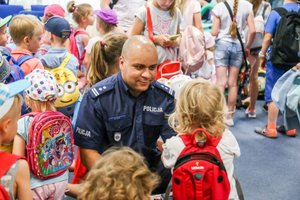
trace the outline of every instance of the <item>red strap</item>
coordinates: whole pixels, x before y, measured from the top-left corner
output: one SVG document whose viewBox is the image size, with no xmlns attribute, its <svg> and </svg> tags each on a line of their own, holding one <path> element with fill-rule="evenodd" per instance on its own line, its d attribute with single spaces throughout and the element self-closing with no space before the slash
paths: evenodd
<svg viewBox="0 0 300 200">
<path fill-rule="evenodd" d="M 153 28 L 151 15 L 150 8 L 146 2 L 146 6 L 145 4 L 147 15 L 146 22 L 148 30 L 148 34 L 149 38 L 153 43 L 154 41 L 153 32 Z"/>
<path fill-rule="evenodd" d="M 1 167 L 0 170 L 0 178 L 5 175 L 13 164 L 19 159 L 24 159 L 24 157 L 12 154 L 5 152 L 0 152 Z"/>
</svg>

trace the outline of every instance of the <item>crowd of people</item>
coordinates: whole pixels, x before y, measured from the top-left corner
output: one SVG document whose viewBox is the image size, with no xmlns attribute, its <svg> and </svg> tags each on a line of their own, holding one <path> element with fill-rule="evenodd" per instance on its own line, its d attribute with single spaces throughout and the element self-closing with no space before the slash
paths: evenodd
<svg viewBox="0 0 300 200">
<path fill-rule="evenodd" d="M 296 136 L 300 119 L 299 105 L 299 55 L 293 62 L 285 61 L 288 68 L 280 68 L 274 63 L 272 51 L 272 42 L 277 44 L 275 35 L 280 31 L 281 18 L 289 19 L 264 0 L 234 0 L 218 1 L 207 15 L 207 19 L 202 19 L 201 7 L 209 3 L 203 0 L 121 0 L 117 1 L 100 0 L 100 10 L 94 10 L 88 3 L 78 4 L 71 0 L 65 9 L 57 4 L 48 5 L 45 9 L 43 18 L 20 14 L 0 19 L 0 184 L 0 199 L 63 199 L 66 194 L 84 200 L 104 199 L 102 200 L 148 199 L 153 195 L 165 193 L 175 170 L 177 161 L 184 149 L 191 147 L 182 138 L 193 135 L 199 148 L 210 145 L 217 151 L 225 168 L 230 188 L 228 195 L 224 199 L 236 200 L 243 199 L 239 193 L 234 173 L 233 159 L 240 156 L 240 150 L 238 142 L 229 128 L 235 125 L 234 114 L 239 93 L 241 67 L 249 62 L 249 104 L 245 111 L 246 118 L 256 118 L 256 111 L 255 107 L 258 94 L 258 72 L 260 68 L 266 68 L 266 82 L 264 95 L 268 110 L 267 126 L 252 131 L 269 138 L 277 138 L 277 130 L 289 136 Z M 203 65 L 193 71 L 181 61 L 181 38 L 188 27 L 195 27 L 197 35 L 203 37 Z M 71 122 L 63 127 L 54 126 L 62 122 L 58 120 L 54 123 L 49 121 L 41 137 L 34 139 L 32 133 L 45 127 L 45 123 L 33 128 L 38 113 L 50 113 L 53 118 L 56 112 L 62 113 Z M 170 62 L 181 63 L 180 74 L 176 73 L 172 78 L 157 77 L 158 71 L 168 67 Z M 286 114 L 286 109 L 294 109 L 296 125 L 285 120 L 285 124 L 277 126 L 277 117 L 280 109 Z M 278 99 L 274 90 L 280 88 L 287 78 L 292 86 L 291 94 L 286 91 L 285 98 L 292 96 L 290 100 Z M 37 140 L 43 141 L 38 146 L 38 160 L 29 163 L 29 143 Z M 285 0 L 282 6 L 287 12 L 298 13 L 300 6 L 298 0 Z M 94 37 L 86 30 L 95 23 L 98 35 Z M 52 176 L 48 166 L 54 166 L 63 171 Z M 64 18 L 66 11 L 72 14 L 74 25 Z M 211 19 L 212 29 L 206 29 L 203 23 Z M 68 182 L 69 171 L 74 171 L 73 181 Z M 45 171 L 36 173 L 33 165 L 37 165 Z M 70 129 L 69 134 L 54 135 Z M 203 179 L 197 173 L 194 179 Z M 194 134 L 199 128 L 204 131 Z M 190 40 L 190 49 L 194 41 Z M 211 197 L 215 194 L 205 194 Z M 258 23 L 263 27 L 262 32 Z M 212 146 L 210 140 L 215 141 Z M 65 167 L 66 162 L 71 164 Z M 48 174 L 43 177 L 41 173 Z M 288 72 L 288 77 L 284 76 Z"/>
</svg>

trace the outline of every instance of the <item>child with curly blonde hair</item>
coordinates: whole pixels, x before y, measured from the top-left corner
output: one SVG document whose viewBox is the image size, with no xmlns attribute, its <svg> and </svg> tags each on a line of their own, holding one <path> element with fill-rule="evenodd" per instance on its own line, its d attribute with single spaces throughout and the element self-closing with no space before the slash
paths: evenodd
<svg viewBox="0 0 300 200">
<path fill-rule="evenodd" d="M 152 190 L 159 184 L 159 176 L 151 172 L 145 163 L 144 158 L 129 147 L 122 147 L 120 148 L 111 148 L 104 152 L 101 157 L 96 163 L 90 171 L 86 180 L 81 187 L 79 199 L 82 200 L 131 200 L 135 199 L 144 200 L 149 200 Z"/>
<path fill-rule="evenodd" d="M 180 135 L 192 134 L 196 128 L 204 128 L 210 136 L 215 138 L 222 137 L 217 147 L 226 169 L 231 188 L 230 197 L 229 199 L 238 199 L 238 197 L 233 176 L 233 172 L 234 168 L 233 163 L 233 158 L 240 156 L 240 151 L 239 146 L 234 136 L 226 127 L 224 120 L 226 103 L 225 102 L 225 97 L 219 88 L 206 80 L 200 79 L 194 79 L 185 83 L 179 93 L 174 113 L 169 116 L 169 125 Z M 175 136 L 166 140 L 166 142 L 163 146 L 162 160 L 166 168 L 170 168 L 174 167 L 176 161 L 181 152 L 186 147 L 180 136 Z M 206 136 L 201 132 L 195 137 L 199 141 L 206 141 Z"/>
</svg>

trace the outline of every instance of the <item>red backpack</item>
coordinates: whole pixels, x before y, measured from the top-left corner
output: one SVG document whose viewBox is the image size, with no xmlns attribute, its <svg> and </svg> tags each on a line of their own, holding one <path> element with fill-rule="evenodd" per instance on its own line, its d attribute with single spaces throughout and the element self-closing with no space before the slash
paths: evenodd
<svg viewBox="0 0 300 200">
<path fill-rule="evenodd" d="M 75 39 L 78 34 L 87 35 L 89 34 L 85 31 L 81 30 L 75 30 L 73 27 L 71 33 L 71 34 L 69 38 L 70 52 L 77 58 L 79 63 L 79 66 L 80 68 L 85 56 L 85 51 L 86 53 L 85 49 L 81 56 L 79 54 L 78 45 L 77 47 L 76 39 Z"/>
<path fill-rule="evenodd" d="M 204 129 L 200 128 L 194 131 L 192 135 L 180 135 L 186 147 L 181 152 L 175 164 L 172 179 L 172 188 L 174 200 L 228 200 L 230 190 L 230 186 L 226 171 L 219 153 L 216 147 L 222 137 L 216 138 L 212 138 Z M 200 132 L 204 133 L 207 138 L 206 142 L 197 142 L 194 135 Z"/>
<path fill-rule="evenodd" d="M 25 158 L 21 156 L 19 156 L 5 152 L 0 152 L 0 159 L 1 163 L 0 174 L 0 179 L 6 174 L 14 163 L 19 159 Z M 0 199 L 3 200 L 10 200 L 9 194 L 8 193 L 2 185 L 0 183 Z"/>
<path fill-rule="evenodd" d="M 68 117 L 57 111 L 47 111 L 43 112 L 32 112 L 25 115 L 26 116 L 33 116 L 29 129 L 28 140 L 26 147 L 27 152 L 27 160 L 29 164 L 30 170 L 34 175 L 43 180 L 53 178 L 63 174 L 71 165 L 73 161 L 74 155 L 74 143 L 72 127 L 70 119 Z"/>
</svg>

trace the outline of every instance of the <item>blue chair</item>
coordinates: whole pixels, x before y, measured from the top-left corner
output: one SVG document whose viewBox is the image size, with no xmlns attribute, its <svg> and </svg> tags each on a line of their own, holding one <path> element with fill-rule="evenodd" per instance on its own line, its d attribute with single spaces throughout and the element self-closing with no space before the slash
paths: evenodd
<svg viewBox="0 0 300 200">
<path fill-rule="evenodd" d="M 3 18 L 4 18 L 10 15 L 14 15 L 12 16 L 19 14 L 19 12 L 24 10 L 24 7 L 21 5 L 7 5 L 1 4 L 0 7 L 0 17 Z"/>
<path fill-rule="evenodd" d="M 22 10 L 24 11 L 20 11 L 19 14 L 32 15 L 36 16 L 38 19 L 42 18 L 44 14 L 44 11 L 36 11 Z"/>
<path fill-rule="evenodd" d="M 31 11 L 44 11 L 47 5 L 31 5 Z"/>
</svg>

